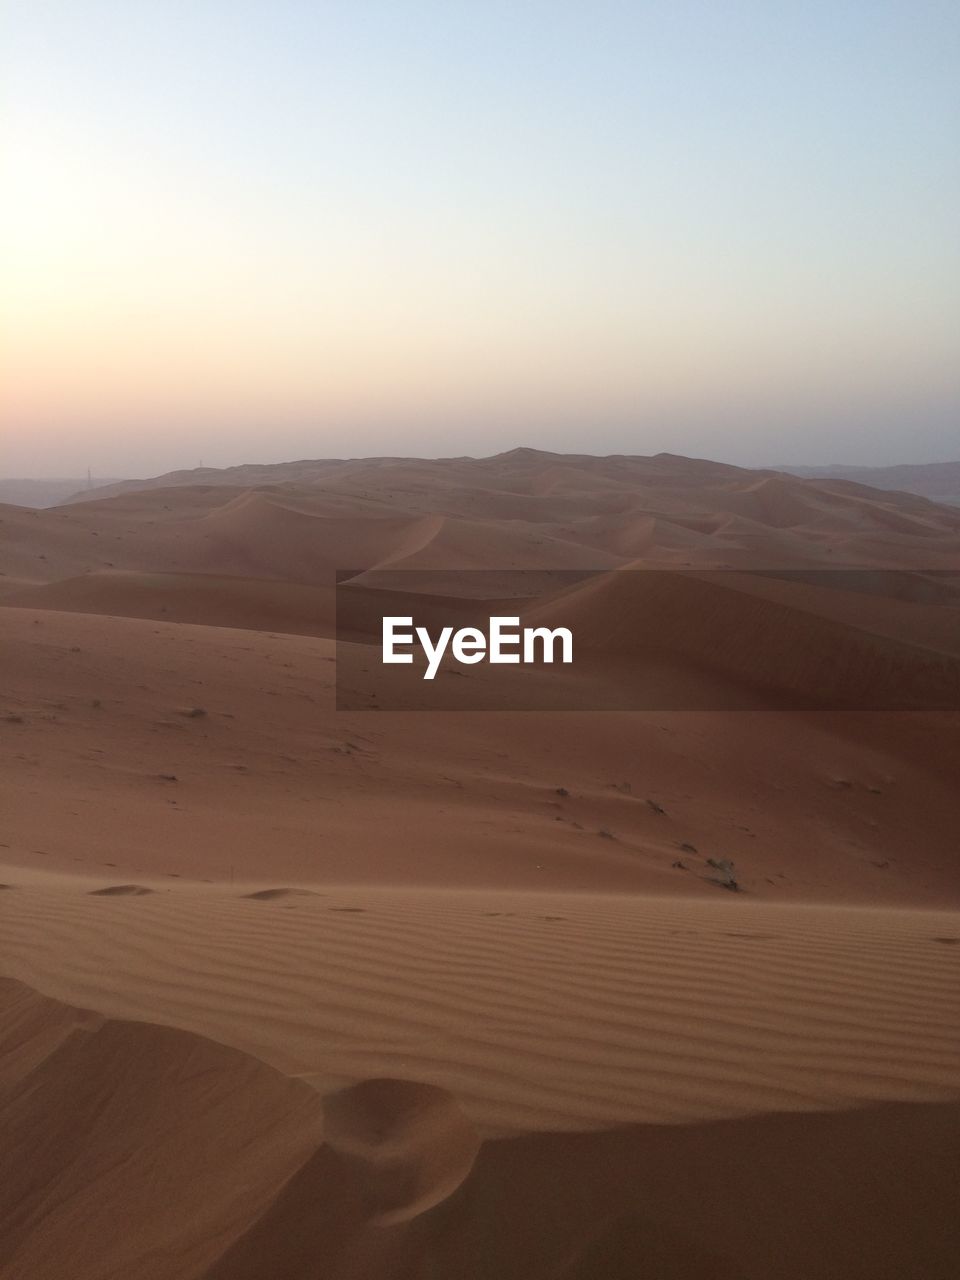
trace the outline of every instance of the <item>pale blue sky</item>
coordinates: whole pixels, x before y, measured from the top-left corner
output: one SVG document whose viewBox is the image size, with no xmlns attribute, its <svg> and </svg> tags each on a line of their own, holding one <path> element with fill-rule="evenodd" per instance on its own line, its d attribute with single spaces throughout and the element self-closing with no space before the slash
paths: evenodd
<svg viewBox="0 0 960 1280">
<path fill-rule="evenodd" d="M 597 451 L 678 451 L 747 462 L 928 460 L 960 455 L 960 250 L 960 5 L 935 2 L 550 3 L 252 0 L 7 0 L 3 8 L 4 212 L 0 217 L 7 296 L 0 319 L 8 352 L 0 473 L 147 472 L 174 466 L 347 453 L 485 453 L 520 443 Z"/>
</svg>

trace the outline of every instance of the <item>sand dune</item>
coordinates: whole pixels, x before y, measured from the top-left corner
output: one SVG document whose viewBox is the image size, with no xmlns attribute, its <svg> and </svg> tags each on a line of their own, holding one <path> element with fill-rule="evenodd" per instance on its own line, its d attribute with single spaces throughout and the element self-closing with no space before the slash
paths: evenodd
<svg viewBox="0 0 960 1280">
<path fill-rule="evenodd" d="M 185 473 L 96 489 L 67 505 L 41 512 L 8 506 L 0 510 L 0 602 L 44 605 L 44 595 L 23 588 L 57 584 L 53 606 L 149 617 L 132 584 L 92 584 L 88 600 L 76 579 L 83 576 L 152 575 L 191 577 L 281 581 L 294 586 L 329 587 L 338 569 L 608 569 L 636 561 L 667 567 L 840 567 L 926 569 L 955 567 L 960 539 L 960 512 L 912 495 L 883 492 L 841 481 L 817 481 L 664 455 L 653 458 L 572 458 L 517 449 L 490 459 L 324 461 Z M 262 603 L 278 618 L 266 627 L 286 630 L 283 611 L 255 600 L 251 608 L 219 606 L 213 617 L 189 608 L 177 619 L 246 627 L 253 626 Z"/>
<path fill-rule="evenodd" d="M 249 492 L 212 511 L 202 522 L 202 538 L 206 544 L 197 552 L 202 561 L 223 564 L 224 559 L 235 565 L 238 572 L 254 576 L 280 577 L 290 582 L 328 582 L 337 569 L 370 567 L 410 555 L 435 537 L 443 522 L 439 517 L 419 518 L 396 517 L 348 518 L 320 515 Z"/>
<path fill-rule="evenodd" d="M 264 887 L 346 881 L 589 889 L 626 889 L 711 896 L 709 858 L 732 859 L 749 894 L 772 899 L 960 905 L 960 882 L 955 864 L 955 784 L 960 718 L 892 713 L 606 713 L 433 715 L 334 712 L 334 645 L 315 638 L 73 614 L 0 608 L 4 669 L 0 721 L 0 842 L 0 880 L 28 866 L 107 876 L 105 883 L 268 878 Z"/>
<path fill-rule="evenodd" d="M 786 1116 L 677 1128 L 633 1127 L 605 1134 L 527 1136 L 484 1144 L 475 1170 L 459 1195 L 406 1227 L 370 1232 L 351 1215 L 352 1201 L 330 1190 L 329 1161 L 321 1151 L 290 1183 L 271 1209 L 210 1273 L 213 1280 L 257 1280 L 265 1273 L 287 1280 L 319 1272 L 342 1278 L 453 1275 L 475 1280 L 495 1274 L 526 1280 L 632 1280 L 648 1274 L 671 1280 L 759 1280 L 766 1276 L 804 1277 L 815 1274 L 834 1280 L 896 1280 L 909 1274 L 944 1280 L 951 1276 L 956 1240 L 949 1189 L 957 1130 L 956 1112 L 949 1108 L 892 1107 L 842 1115 Z M 865 1199 L 852 1191 L 864 1166 L 914 1171 L 905 1188 L 881 1184 Z M 315 1205 L 332 1202 L 335 1209 L 323 1219 L 323 1244 L 303 1229 Z"/>
<path fill-rule="evenodd" d="M 319 1140 L 322 1129 L 312 1091 L 233 1050 L 167 1027 L 110 1020 L 49 1001 L 16 984 L 0 981 L 0 1022 L 4 1071 L 0 1104 L 4 1141 L 0 1149 L 0 1266 L 5 1277 L 102 1277 L 124 1274 L 147 1278 L 201 1276 L 253 1217 L 257 1216 Z"/>
<path fill-rule="evenodd" d="M 934 608 L 929 643 L 905 642 L 891 634 L 897 623 L 892 619 L 881 636 L 866 626 L 858 597 L 841 600 L 831 591 L 831 616 L 826 616 L 807 592 L 803 608 L 796 608 L 789 581 L 775 591 L 773 580 L 738 574 L 697 574 L 661 572 L 618 572 L 598 577 L 524 613 L 526 625 L 570 628 L 582 652 L 626 654 L 637 659 L 650 653 L 680 657 L 697 668 L 709 668 L 738 683 L 770 690 L 784 704 L 879 709 L 896 706 L 960 710 L 960 665 L 955 656 L 960 635 L 960 612 L 951 608 L 944 619 Z M 911 628 L 914 638 L 929 639 L 920 624 Z M 890 612 L 914 620 L 912 609 Z M 951 653 L 933 646 L 948 641 Z"/>
<path fill-rule="evenodd" d="M 953 1203 L 960 1159 L 960 891 L 956 847 L 960 712 L 932 709 L 960 662 L 960 510 L 838 479 L 805 479 L 673 456 L 594 458 L 517 449 L 491 458 L 324 460 L 184 473 L 108 488 L 47 511 L 0 507 L 0 1272 L 5 1280 L 438 1280 L 638 1280 L 888 1280 L 952 1278 L 959 1242 Z M 513 668 L 513 703 L 484 667 L 441 680 L 474 711 L 380 711 L 368 685 L 382 613 L 403 607 L 429 623 L 506 611 L 577 634 L 575 670 Z M 650 686 L 664 709 L 624 712 L 624 698 Z M 337 710 L 337 678 L 357 696 L 356 710 Z M 546 711 L 516 711 L 535 687 Z M 891 709 L 911 689 L 925 710 Z"/>
<path fill-rule="evenodd" d="M 958 1110 L 930 1105 L 956 1097 L 960 1076 L 954 1022 L 959 956 L 957 914 L 562 895 L 369 890 L 355 885 L 292 903 L 189 890 L 141 899 L 97 899 L 63 883 L 22 887 L 4 898 L 5 966 L 61 1004 L 5 986 L 5 1017 L 16 1046 L 14 1078 L 3 1081 L 3 1105 L 23 1143 L 50 1134 L 35 1190 L 5 1178 L 4 1238 L 13 1242 L 13 1276 L 54 1275 L 66 1256 L 75 1276 L 106 1276 L 125 1265 L 148 1277 L 206 1275 L 224 1277 L 263 1274 L 307 1276 L 312 1264 L 343 1276 L 421 1274 L 444 1259 L 452 1274 L 485 1275 L 494 1258 L 508 1276 L 630 1276 L 640 1264 L 677 1277 L 805 1275 L 812 1263 L 829 1276 L 950 1275 L 951 1163 L 956 1157 Z M 128 1230 L 77 1256 L 76 1223 L 108 1223 L 122 1199 Z M 909 1167 L 911 1176 L 858 1190 L 863 1160 Z M 803 1215 L 817 1212 L 825 1229 L 784 1261 L 784 1242 Z M 30 1215 L 54 1187 L 61 1207 L 40 1235 L 30 1231 Z M 836 1116 L 810 1114 L 895 1100 L 915 1104 Z M 203 1214 L 175 1215 L 192 1188 L 202 1192 Z M 108 1018 L 65 1013 L 93 996 Z M 493 1217 L 502 1229 L 484 1246 Z"/>
<path fill-rule="evenodd" d="M 943 1101 L 955 1097 L 960 1075 L 955 1029 L 958 913 L 744 903 L 726 893 L 707 901 L 654 897 L 331 885 L 318 894 L 257 901 L 247 888 L 169 888 L 149 896 L 92 896 L 69 882 L 44 880 L 21 884 L 2 898 L 7 973 L 68 1004 L 96 1007 L 115 1018 L 168 1023 L 253 1054 L 325 1095 L 367 1078 L 396 1077 L 449 1090 L 483 1134 L 600 1128 L 623 1123 L 682 1123 L 762 1112 L 829 1109 L 882 1101 Z"/>
<path fill-rule="evenodd" d="M 37 610 L 50 610 L 196 624 L 237 629 L 250 629 L 332 637 L 335 633 L 335 606 L 332 588 L 266 579 L 255 579 L 219 574 L 148 573 L 114 570 L 95 572 L 13 592 L 3 602 L 11 606 Z"/>
</svg>

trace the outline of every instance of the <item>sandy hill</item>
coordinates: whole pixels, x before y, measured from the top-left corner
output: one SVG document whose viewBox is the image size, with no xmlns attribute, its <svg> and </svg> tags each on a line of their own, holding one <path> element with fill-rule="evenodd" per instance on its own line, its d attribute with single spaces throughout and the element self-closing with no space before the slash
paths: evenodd
<svg viewBox="0 0 960 1280">
<path fill-rule="evenodd" d="M 2 856 L 13 864 L 108 875 L 116 882 L 261 879 L 282 884 L 343 882 L 642 890 L 710 897 L 718 891 L 707 859 L 732 859 L 751 898 L 956 905 L 960 894 L 954 858 L 957 716 L 863 712 L 653 713 L 471 714 L 337 713 L 334 709 L 335 648 L 330 641 L 305 636 L 9 608 L 0 610 L 4 670 L 0 718 Z"/>
<path fill-rule="evenodd" d="M 529 626 L 568 627 L 577 639 L 579 654 L 608 661 L 613 655 L 628 655 L 636 666 L 660 657 L 715 672 L 732 682 L 782 692 L 786 705 L 814 705 L 891 707 L 910 703 L 931 707 L 948 688 L 950 704 L 960 711 L 960 592 L 944 583 L 946 602 L 924 606 L 838 589 L 831 575 L 816 575 L 824 587 L 790 575 L 780 578 L 737 573 L 615 572 L 601 575 L 528 609 L 523 618 Z"/>
<path fill-rule="evenodd" d="M 227 604 L 239 590 L 264 595 L 263 581 L 329 587 L 337 569 L 511 570 L 540 568 L 607 569 L 633 564 L 657 567 L 842 567 L 928 569 L 955 567 L 960 539 L 960 513 L 912 495 L 882 492 L 842 481 L 815 482 L 663 454 L 652 458 L 567 456 L 519 450 L 487 459 L 375 459 L 307 462 L 177 474 L 97 491 L 81 500 L 43 513 L 10 507 L 0 510 L 0 603 L 162 617 L 250 627 L 258 610 Z M 265 626 L 301 631 L 302 604 L 293 602 L 285 623 L 273 590 Z M 154 615 L 144 611 L 151 594 L 158 600 Z M 156 575 L 171 575 L 165 587 Z"/>
</svg>

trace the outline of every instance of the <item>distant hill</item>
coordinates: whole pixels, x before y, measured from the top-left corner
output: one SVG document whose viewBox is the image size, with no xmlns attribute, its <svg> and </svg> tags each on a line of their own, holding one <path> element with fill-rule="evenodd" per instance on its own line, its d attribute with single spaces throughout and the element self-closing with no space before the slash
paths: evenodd
<svg viewBox="0 0 960 1280">
<path fill-rule="evenodd" d="M 0 478 L 0 503 L 31 508 L 49 508 L 57 505 L 76 495 L 80 496 L 87 491 L 87 480 L 77 478 L 51 479 Z M 97 486 L 119 483 L 116 480 L 97 480 Z"/>
<path fill-rule="evenodd" d="M 669 476 L 678 465 L 688 482 L 707 476 L 754 474 L 730 464 L 663 453 L 651 458 L 620 455 L 565 454 L 520 447 L 488 457 L 455 457 L 425 458 L 398 456 L 306 459 L 274 463 L 251 463 L 222 468 L 204 467 L 174 471 L 146 479 L 105 482 L 64 497 L 63 503 L 95 501 L 130 493 L 160 489 L 218 487 L 248 489 L 279 485 L 312 488 L 370 483 L 374 487 L 403 485 L 410 476 L 468 484 L 479 483 L 482 488 L 498 485 L 504 476 L 516 478 L 521 485 L 545 468 L 553 468 L 557 474 L 595 476 L 610 470 L 620 484 L 624 474 L 633 474 L 639 465 L 641 475 Z"/>
<path fill-rule="evenodd" d="M 520 447 L 489 458 L 448 458 L 431 460 L 396 457 L 342 459 L 308 459 L 269 464 L 245 464 L 221 469 L 209 467 L 170 472 L 150 479 L 99 482 L 92 490 L 76 482 L 0 482 L 0 500 L 22 505 L 47 506 L 54 503 L 5 496 L 4 484 L 63 484 L 67 488 L 53 501 L 63 503 L 105 499 L 136 491 L 203 486 L 249 488 L 282 485 L 317 487 L 369 480 L 377 487 L 384 477 L 403 477 L 412 469 L 426 468 L 435 478 L 456 476 L 469 482 L 484 476 L 488 484 L 494 474 L 519 476 L 546 467 L 594 474 L 617 462 L 617 458 L 560 454 Z M 841 479 L 883 490 L 911 493 L 936 502 L 960 506 L 960 461 L 932 464 L 873 467 L 834 465 L 818 467 L 781 466 L 763 469 L 746 469 L 746 473 L 771 475 L 778 472 L 809 480 Z M 619 473 L 620 479 L 641 463 L 641 475 L 669 470 L 674 460 L 682 463 L 688 477 L 725 474 L 731 478 L 745 469 L 705 460 L 675 459 L 674 455 L 662 454 L 652 459 L 620 457 L 627 471 Z"/>
<path fill-rule="evenodd" d="M 834 478 L 848 480 L 885 490 L 894 490 L 914 493 L 938 502 L 960 505 L 960 461 L 916 465 L 906 464 L 888 467 L 871 467 L 836 465 L 817 467 L 779 466 L 778 470 L 803 478 L 818 479 Z"/>
</svg>

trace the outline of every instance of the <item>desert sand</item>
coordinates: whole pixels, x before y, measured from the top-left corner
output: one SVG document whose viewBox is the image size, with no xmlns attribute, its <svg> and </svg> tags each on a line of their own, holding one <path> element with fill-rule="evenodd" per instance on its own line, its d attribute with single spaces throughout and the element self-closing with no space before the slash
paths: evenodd
<svg viewBox="0 0 960 1280">
<path fill-rule="evenodd" d="M 669 456 L 604 459 L 516 451 L 490 459 L 330 461 L 170 476 L 105 490 L 48 510 L 0 507 L 0 1274 L 6 1280 L 249 1280 L 504 1278 L 543 1280 L 949 1279 L 960 1248 L 960 875 L 956 862 L 960 712 L 934 706 L 908 711 L 817 704 L 864 669 L 892 688 L 952 669 L 960 651 L 960 511 L 914 495 Z M 393 572 L 486 570 L 506 590 L 510 570 L 578 570 L 580 582 L 517 606 L 531 620 L 568 621 L 585 641 L 584 710 L 336 711 L 337 657 L 372 655 L 371 635 L 336 641 L 335 572 L 347 569 L 374 604 Z M 753 690 L 752 710 L 616 710 L 626 660 L 661 644 L 675 689 Z M 743 659 L 746 634 L 767 636 L 779 659 L 767 671 Z M 558 708 L 571 705 L 559 671 L 542 677 Z M 792 579 L 750 577 L 754 569 L 793 570 Z"/>
</svg>

